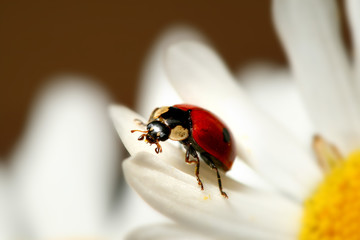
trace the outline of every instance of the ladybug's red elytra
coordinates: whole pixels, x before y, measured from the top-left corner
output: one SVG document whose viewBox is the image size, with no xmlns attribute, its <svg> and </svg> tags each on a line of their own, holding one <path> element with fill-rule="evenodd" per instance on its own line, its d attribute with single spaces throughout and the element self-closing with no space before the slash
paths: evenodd
<svg viewBox="0 0 360 240">
<path fill-rule="evenodd" d="M 198 183 L 203 191 L 203 185 L 200 179 L 199 174 L 200 161 L 199 157 L 213 169 L 216 171 L 220 193 L 226 198 L 228 198 L 227 194 L 222 189 L 221 179 L 218 168 L 224 171 L 230 170 L 234 161 L 236 152 L 234 140 L 226 125 L 219 120 L 214 114 L 202 108 L 193 105 L 185 104 L 179 104 L 177 105 L 162 107 L 154 109 L 149 118 L 146 124 L 138 120 L 140 124 L 146 126 L 147 131 L 137 130 L 133 130 L 130 132 L 143 132 L 137 140 L 144 140 L 148 143 L 157 145 L 154 152 L 158 153 L 163 152 L 159 141 L 165 141 L 169 139 L 180 142 L 184 147 L 186 151 L 185 156 L 185 162 L 189 164 L 196 163 L 195 172 Z M 190 159 L 191 155 L 195 159 Z"/>
</svg>

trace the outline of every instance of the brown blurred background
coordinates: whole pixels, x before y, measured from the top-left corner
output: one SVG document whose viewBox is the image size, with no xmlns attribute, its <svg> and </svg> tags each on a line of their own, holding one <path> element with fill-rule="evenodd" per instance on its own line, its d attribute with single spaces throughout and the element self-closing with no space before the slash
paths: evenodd
<svg viewBox="0 0 360 240">
<path fill-rule="evenodd" d="M 233 71 L 246 63 L 259 59 L 268 59 L 283 64 L 285 58 L 273 28 L 271 18 L 270 1 L 191 1 L 187 0 L 177 1 L 158 0 L 154 1 L 73 1 L 4 1 L 0 1 L 0 157 L 7 157 L 24 128 L 31 104 L 38 91 L 51 76 L 63 72 L 83 74 L 97 79 L 111 94 L 115 100 L 133 107 L 137 83 L 141 72 L 143 61 L 156 37 L 168 27 L 178 23 L 186 24 L 200 30 L 213 44 Z"/>
</svg>

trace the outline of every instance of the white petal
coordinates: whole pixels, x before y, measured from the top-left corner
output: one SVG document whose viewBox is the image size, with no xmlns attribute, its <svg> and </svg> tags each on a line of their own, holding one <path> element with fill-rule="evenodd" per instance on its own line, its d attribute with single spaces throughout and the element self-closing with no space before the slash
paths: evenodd
<svg viewBox="0 0 360 240">
<path fill-rule="evenodd" d="M 197 240 L 205 240 L 216 239 L 206 235 L 206 231 L 202 234 L 197 233 L 193 231 L 193 230 L 183 226 L 174 224 L 154 224 L 150 225 L 146 225 L 137 229 L 127 235 L 126 240 L 192 240 L 190 239 Z"/>
<path fill-rule="evenodd" d="M 210 170 L 207 166 L 201 167 L 200 172 L 205 190 L 201 191 L 193 175 L 169 164 L 148 153 L 142 152 L 124 161 L 123 166 L 126 180 L 144 199 L 156 209 L 166 215 L 171 217 L 180 223 L 198 230 L 207 232 L 218 238 L 222 237 L 252 239 L 295 239 L 298 230 L 301 211 L 301 206 L 275 194 L 256 192 L 248 190 L 225 176 L 222 177 L 224 189 L 228 193 L 229 199 L 223 198 L 219 192 L 216 179 L 215 172 Z M 172 160 L 176 162 L 177 158 Z"/>
<path fill-rule="evenodd" d="M 170 220 L 149 206 L 144 200 L 139 197 L 137 193 L 132 190 L 129 186 L 125 186 L 119 195 L 119 198 L 115 201 L 116 206 L 112 211 L 113 215 L 108 225 L 107 234 L 108 235 L 106 239 L 113 239 L 115 240 L 124 239 L 127 234 L 131 231 L 133 231 L 143 225 L 157 224 L 164 223 L 170 223 Z"/>
<path fill-rule="evenodd" d="M 85 79 L 69 76 L 59 78 L 43 91 L 33 111 L 26 133 L 13 157 L 15 185 L 20 208 L 24 213 L 25 222 L 36 239 L 56 239 L 71 237 L 99 236 L 102 230 L 114 184 L 114 178 L 118 170 L 120 144 L 114 132 L 107 114 L 107 108 L 109 101 L 106 93 L 96 85 Z"/>
<path fill-rule="evenodd" d="M 312 124 L 306 111 L 293 77 L 288 69 L 268 63 L 255 63 L 239 71 L 238 77 L 240 85 L 244 88 L 251 99 L 254 103 L 272 117 L 283 126 L 302 143 L 305 148 L 311 146 L 314 132 Z"/>
<path fill-rule="evenodd" d="M 358 0 L 348 0 L 344 2 L 346 3 L 347 16 L 349 21 L 349 25 L 352 39 L 353 46 L 354 64 L 354 71 L 355 77 L 354 76 L 355 83 L 354 81 L 354 86 L 356 86 L 357 96 L 359 96 L 360 92 L 360 14 L 359 16 L 358 11 L 360 8 L 360 1 Z"/>
<path fill-rule="evenodd" d="M 275 0 L 273 8 L 276 27 L 286 50 L 288 54 L 293 72 L 302 92 L 306 106 L 313 121 L 315 126 L 321 135 L 337 145 L 346 153 L 360 145 L 360 110 L 357 106 L 349 67 L 348 57 L 345 52 L 345 48 L 341 38 L 336 1 L 330 0 L 321 0 L 317 1 L 309 0 L 304 0 L 300 1 L 294 0 Z"/>
<path fill-rule="evenodd" d="M 0 239 L 14 239 L 17 237 L 21 236 L 21 234 L 24 229 L 21 229 L 21 226 L 14 225 L 17 223 L 15 217 L 15 207 L 13 203 L 12 194 L 10 183 L 7 171 L 1 163 L 0 165 Z M 2 162 L 0 159 L 0 163 Z"/>
<path fill-rule="evenodd" d="M 255 107 L 241 88 L 236 83 L 220 59 L 206 46 L 193 42 L 184 42 L 176 44 L 169 48 L 167 56 L 167 69 L 171 80 L 182 98 L 188 102 L 204 107 L 212 111 L 223 119 L 233 132 L 237 142 L 238 148 L 247 158 L 253 167 L 277 187 L 300 200 L 306 197 L 321 178 L 321 173 L 318 167 L 306 150 L 302 148 L 300 143 L 279 124 Z"/>
<path fill-rule="evenodd" d="M 163 67 L 163 60 L 165 49 L 171 44 L 183 40 L 191 39 L 204 41 L 198 32 L 186 26 L 176 26 L 169 29 L 162 34 L 156 42 L 156 44 L 150 52 L 145 65 L 139 85 L 140 88 L 138 94 L 136 108 L 138 112 L 144 116 L 149 116 L 153 109 L 160 106 L 170 106 L 182 102 L 182 101 L 167 79 L 167 77 Z"/>
</svg>

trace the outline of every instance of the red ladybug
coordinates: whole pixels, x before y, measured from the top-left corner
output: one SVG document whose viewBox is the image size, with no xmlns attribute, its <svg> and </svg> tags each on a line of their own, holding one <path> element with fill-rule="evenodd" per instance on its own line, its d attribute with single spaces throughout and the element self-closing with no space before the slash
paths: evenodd
<svg viewBox="0 0 360 240">
<path fill-rule="evenodd" d="M 216 170 L 218 180 L 219 190 L 224 197 L 228 198 L 227 194 L 222 189 L 221 179 L 218 168 L 227 171 L 231 168 L 235 158 L 235 144 L 232 135 L 226 126 L 214 115 L 210 112 L 202 108 L 192 105 L 182 104 L 157 108 L 153 110 L 146 125 L 140 121 L 141 124 L 147 127 L 147 131 L 133 130 L 131 132 L 139 131 L 144 133 L 137 140 L 144 140 L 148 143 L 158 145 L 155 149 L 156 153 L 163 152 L 159 142 L 169 139 L 180 142 L 184 147 L 186 151 L 185 158 L 185 163 L 196 163 L 195 173 L 198 183 L 203 191 L 203 185 L 199 175 L 199 168 L 200 164 L 199 155 L 211 168 Z M 190 155 L 195 158 L 190 160 Z"/>
</svg>

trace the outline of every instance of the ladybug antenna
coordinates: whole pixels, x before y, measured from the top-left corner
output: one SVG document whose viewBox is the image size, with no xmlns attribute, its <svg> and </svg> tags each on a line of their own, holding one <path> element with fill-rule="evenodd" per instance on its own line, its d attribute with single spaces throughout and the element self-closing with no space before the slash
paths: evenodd
<svg viewBox="0 0 360 240">
<path fill-rule="evenodd" d="M 145 134 L 141 134 L 138 138 L 139 141 L 145 140 L 143 139 L 146 138 L 148 134 L 148 131 L 138 130 L 131 130 L 131 133 L 137 132 L 141 132 Z"/>
<path fill-rule="evenodd" d="M 131 133 L 137 132 L 148 133 L 148 131 L 138 130 L 131 130 Z"/>
<path fill-rule="evenodd" d="M 141 132 L 145 134 L 140 135 L 138 138 L 139 141 L 143 140 L 145 137 L 146 139 L 146 137 L 148 133 L 148 131 L 138 130 L 131 130 L 131 133 L 137 132 Z"/>
</svg>

